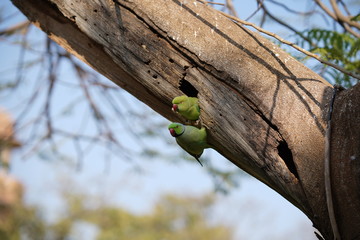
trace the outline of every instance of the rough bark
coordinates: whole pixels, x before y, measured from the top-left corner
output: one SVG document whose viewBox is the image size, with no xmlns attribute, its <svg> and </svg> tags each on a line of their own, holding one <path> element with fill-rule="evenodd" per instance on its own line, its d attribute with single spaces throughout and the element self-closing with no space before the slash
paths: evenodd
<svg viewBox="0 0 360 240">
<path fill-rule="evenodd" d="M 327 113 L 332 94 L 332 87 L 326 81 L 294 59 L 271 42 L 226 18 L 211 8 L 196 1 L 162 0 L 99 0 L 95 1 L 77 0 L 13 0 L 14 4 L 35 24 L 43 30 L 56 42 L 161 114 L 170 120 L 181 121 L 171 111 L 171 99 L 180 94 L 197 95 L 201 108 L 201 121 L 208 130 L 210 143 L 225 157 L 275 190 L 304 212 L 312 221 L 326 239 L 331 239 L 332 233 L 326 206 L 324 183 L 324 141 Z"/>
<path fill-rule="evenodd" d="M 334 204 L 335 217 L 339 232 L 342 239 L 360 239 L 360 150 L 360 143 L 359 139 L 360 135 L 360 86 L 359 84 L 351 89 L 341 92 L 337 95 L 332 119 L 331 148 L 331 156 L 330 171 L 331 182 Z"/>
</svg>

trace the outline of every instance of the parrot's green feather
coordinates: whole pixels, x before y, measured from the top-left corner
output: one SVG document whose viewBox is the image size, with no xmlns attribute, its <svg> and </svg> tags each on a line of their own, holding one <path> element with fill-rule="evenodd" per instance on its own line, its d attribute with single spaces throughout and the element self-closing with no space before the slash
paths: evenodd
<svg viewBox="0 0 360 240">
<path fill-rule="evenodd" d="M 198 98 L 194 97 L 189 97 L 185 95 L 183 95 L 181 96 L 175 97 L 172 102 L 173 104 L 177 106 L 177 110 L 176 111 L 181 115 L 185 117 L 186 119 L 195 121 L 199 119 L 200 113 L 200 108 L 198 102 Z"/>
<path fill-rule="evenodd" d="M 191 155 L 202 165 L 198 158 L 201 156 L 205 148 L 209 148 L 210 146 L 207 142 L 207 136 L 206 129 L 203 127 L 200 129 L 196 127 L 187 125 L 185 125 L 178 123 L 171 123 L 168 128 L 174 130 L 176 134 L 176 141 L 180 147 L 181 147 Z"/>
</svg>

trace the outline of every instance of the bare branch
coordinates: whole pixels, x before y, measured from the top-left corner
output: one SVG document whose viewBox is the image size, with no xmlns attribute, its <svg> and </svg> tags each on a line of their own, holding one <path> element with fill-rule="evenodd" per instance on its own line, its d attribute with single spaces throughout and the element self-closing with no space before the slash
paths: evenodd
<svg viewBox="0 0 360 240">
<path fill-rule="evenodd" d="M 49 66 L 48 75 L 49 85 L 47 94 L 47 98 L 45 106 L 44 113 L 46 117 L 46 122 L 48 131 L 48 135 L 47 137 L 51 138 L 52 132 L 52 122 L 51 118 L 50 109 L 51 99 L 53 95 L 53 92 L 56 80 L 56 70 L 58 66 L 58 58 L 55 63 L 55 61 L 53 58 L 53 54 L 51 50 L 51 45 L 54 43 L 49 39 L 47 39 L 47 50 Z"/>
<path fill-rule="evenodd" d="M 247 21 L 251 19 L 261 8 L 262 10 L 263 0 L 257 0 L 258 4 L 258 6 L 256 10 L 248 17 L 244 20 Z"/>
<path fill-rule="evenodd" d="M 265 14 L 275 21 L 279 23 L 281 25 L 287 28 L 305 40 L 311 45 L 313 46 L 314 45 L 310 39 L 306 37 L 300 32 L 294 28 L 290 25 L 280 19 L 276 17 L 271 13 L 270 12 L 264 4 L 262 4 L 262 9 L 263 9 Z"/>
<path fill-rule="evenodd" d="M 19 23 L 8 28 L 3 30 L 0 30 L 0 36 L 7 36 L 12 35 L 18 32 L 23 31 L 27 31 L 28 27 L 32 25 L 31 24 L 30 21 L 26 20 L 26 21 Z"/>
<path fill-rule="evenodd" d="M 352 27 L 354 27 L 360 30 L 360 23 L 356 22 L 357 21 L 352 21 L 350 17 L 345 17 L 339 8 L 335 0 L 330 0 L 331 5 L 333 9 L 337 19 L 340 21 L 345 23 Z"/>
<path fill-rule="evenodd" d="M 306 16 L 314 14 L 317 11 L 315 10 L 307 12 L 301 12 L 294 10 L 290 8 L 286 5 L 277 1 L 273 0 L 267 0 L 267 2 L 269 2 L 279 6 L 283 8 L 289 12 L 295 14 L 303 16 Z"/>
<path fill-rule="evenodd" d="M 321 0 L 314 0 L 317 5 L 322 9 L 323 9 L 324 12 L 327 12 L 325 13 L 331 17 L 331 18 L 336 19 L 336 15 L 328 8 L 326 6 Z"/>
<path fill-rule="evenodd" d="M 237 13 L 232 2 L 232 0 L 226 0 L 226 6 L 230 13 L 232 15 L 236 17 L 237 17 Z"/>
<path fill-rule="evenodd" d="M 201 0 L 196 0 L 198 1 L 205 4 L 209 4 L 218 5 L 224 6 L 226 5 L 222 3 L 218 3 L 209 1 Z"/>
<path fill-rule="evenodd" d="M 344 4 L 343 0 L 339 0 L 337 1 L 341 4 L 348 16 L 350 16 L 350 12 L 347 7 L 345 3 Z"/>
<path fill-rule="evenodd" d="M 77 167 L 76 167 L 79 172 L 82 168 L 84 156 L 84 152 L 79 141 L 80 141 L 78 136 L 75 136 L 73 139 L 74 146 L 77 154 Z"/>
<path fill-rule="evenodd" d="M 336 21 L 347 31 L 353 35 L 358 38 L 360 38 L 360 34 L 356 32 L 352 29 L 351 28 L 349 22 L 353 23 L 354 22 L 349 19 L 351 18 L 348 18 L 348 21 L 344 21 L 338 18 L 339 17 L 328 8 L 325 6 L 321 0 L 315 0 L 315 1 L 319 7 L 323 9 L 326 13 L 328 15 Z M 360 27 L 360 24 L 356 24 L 359 25 Z M 360 29 L 359 27 L 356 28 L 358 28 Z"/>
</svg>

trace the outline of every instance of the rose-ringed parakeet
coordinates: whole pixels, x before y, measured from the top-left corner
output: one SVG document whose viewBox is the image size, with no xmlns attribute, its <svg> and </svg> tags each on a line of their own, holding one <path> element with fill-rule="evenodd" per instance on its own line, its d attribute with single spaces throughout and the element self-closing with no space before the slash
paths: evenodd
<svg viewBox="0 0 360 240">
<path fill-rule="evenodd" d="M 184 125 L 180 123 L 171 123 L 168 127 L 169 130 L 171 135 L 176 138 L 176 141 L 180 147 L 181 147 L 187 152 L 191 155 L 199 162 L 201 166 L 203 166 L 199 159 L 199 158 L 202 154 L 204 149 L 207 148 L 211 147 L 211 146 L 207 144 L 207 136 L 206 129 L 203 127 L 200 129 L 196 127 L 187 125 Z"/>
<path fill-rule="evenodd" d="M 199 119 L 200 112 L 200 108 L 198 102 L 198 98 L 194 97 L 189 97 L 185 95 L 175 97 L 172 102 L 173 105 L 172 110 L 178 113 L 184 117 L 188 120 L 195 121 Z"/>
</svg>

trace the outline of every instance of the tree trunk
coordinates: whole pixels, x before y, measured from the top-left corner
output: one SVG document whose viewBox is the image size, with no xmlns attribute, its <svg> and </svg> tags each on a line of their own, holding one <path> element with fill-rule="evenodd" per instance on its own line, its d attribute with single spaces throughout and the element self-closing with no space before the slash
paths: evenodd
<svg viewBox="0 0 360 240">
<path fill-rule="evenodd" d="M 309 217 L 325 239 L 332 239 L 333 235 L 326 203 L 324 177 L 324 149 L 328 110 L 332 98 L 333 88 L 329 83 L 294 59 L 271 42 L 226 18 L 213 9 L 196 1 L 176 0 L 99 0 L 95 1 L 79 0 L 13 0 L 14 4 L 35 24 L 43 30 L 56 42 L 133 95 L 170 120 L 182 121 L 171 112 L 171 101 L 173 97 L 183 94 L 198 97 L 201 109 L 201 119 L 209 134 L 209 142 L 225 157 L 272 188 L 300 209 Z M 359 178 L 359 171 L 346 171 L 343 178 Z M 343 233 L 344 239 L 350 239 L 356 236 Z M 354 165 L 358 160 L 358 151 L 355 156 Z M 358 144 L 359 140 L 357 135 L 354 141 Z M 337 182 L 333 181 L 333 187 L 337 187 Z M 336 208 L 337 214 L 343 208 Z M 351 200 L 359 203 L 359 198 Z M 338 146 L 342 146 L 341 138 Z M 344 204 L 335 200 L 336 204 Z"/>
<path fill-rule="evenodd" d="M 337 100 L 334 105 L 334 109 L 332 121 L 331 148 L 331 158 L 332 160 L 330 168 L 332 181 L 333 191 L 334 210 L 339 232 L 343 239 L 360 239 L 360 160 L 360 143 L 359 139 L 360 133 L 360 85 L 358 84 L 350 89 L 339 93 L 336 98 Z"/>
</svg>

